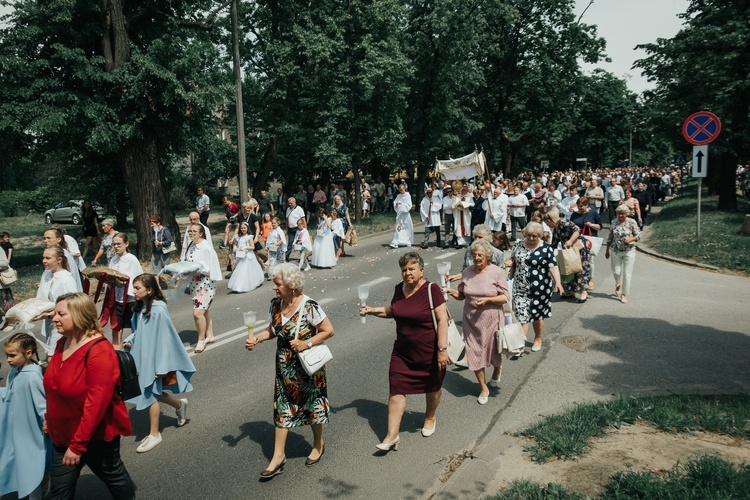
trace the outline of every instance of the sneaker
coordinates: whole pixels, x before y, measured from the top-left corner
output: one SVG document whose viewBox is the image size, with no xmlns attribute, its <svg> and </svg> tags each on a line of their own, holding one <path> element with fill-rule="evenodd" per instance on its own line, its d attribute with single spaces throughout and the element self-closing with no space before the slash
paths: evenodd
<svg viewBox="0 0 750 500">
<path fill-rule="evenodd" d="M 186 412 L 188 401 L 187 399 L 180 399 L 180 408 L 176 409 L 177 421 L 177 426 L 180 427 L 186 425 Z"/>
<path fill-rule="evenodd" d="M 306 272 L 311 270 L 311 266 L 309 264 L 302 270 L 305 272 Z"/>
<path fill-rule="evenodd" d="M 394 249 L 398 249 L 399 245 L 394 243 L 391 243 L 389 246 Z"/>
<path fill-rule="evenodd" d="M 149 435 L 141 441 L 140 445 L 138 446 L 136 450 L 138 453 L 142 453 L 147 452 L 151 450 L 162 442 L 162 438 L 160 432 L 157 436 L 153 436 Z"/>
<path fill-rule="evenodd" d="M 221 249 L 226 249 L 227 247 L 227 245 L 225 244 L 220 244 L 219 247 Z"/>
</svg>

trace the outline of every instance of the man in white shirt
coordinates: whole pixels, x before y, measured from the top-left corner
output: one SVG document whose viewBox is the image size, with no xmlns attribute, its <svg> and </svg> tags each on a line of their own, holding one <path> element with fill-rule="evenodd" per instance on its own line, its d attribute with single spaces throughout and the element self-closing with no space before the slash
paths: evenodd
<svg viewBox="0 0 750 500">
<path fill-rule="evenodd" d="M 522 194 L 520 188 L 517 184 L 513 189 L 514 194 L 509 199 L 509 203 L 511 224 L 512 240 L 516 240 L 516 226 L 519 226 L 522 231 L 526 225 L 526 208 L 529 204 L 528 198 Z"/>
<path fill-rule="evenodd" d="M 604 193 L 601 187 L 599 187 L 599 181 L 592 178 L 590 187 L 586 190 L 585 195 L 590 199 L 588 200 L 593 200 L 594 203 L 589 203 L 590 207 L 595 209 L 599 213 L 604 199 Z"/>
<path fill-rule="evenodd" d="M 202 224 L 198 212 L 191 212 L 188 217 L 189 217 L 189 222 L 188 227 L 193 224 L 200 224 L 204 227 L 205 235 L 205 240 L 213 245 L 209 229 L 206 225 Z M 192 244 L 192 240 L 189 238 L 187 227 L 183 233 L 183 240 L 182 244 L 180 260 L 185 260 L 187 253 L 188 247 Z"/>
<path fill-rule="evenodd" d="M 305 213 L 301 206 L 297 205 L 296 197 L 289 197 L 287 201 L 288 205 L 285 216 L 287 229 L 288 239 L 289 242 L 294 242 L 297 231 L 297 222 L 305 217 Z M 290 243 L 287 247 L 286 256 L 286 261 L 288 262 L 290 258 L 294 245 Z"/>
<path fill-rule="evenodd" d="M 424 197 L 420 204 L 420 216 L 425 225 L 425 236 L 421 248 L 426 250 L 430 235 L 434 231 L 436 234 L 438 247 L 442 247 L 441 238 L 441 224 L 440 213 L 442 206 L 438 199 L 434 195 L 432 189 L 428 189 L 425 193 Z"/>
<path fill-rule="evenodd" d="M 196 204 L 195 208 L 197 213 L 199 214 L 200 222 L 204 227 L 207 225 L 210 208 L 210 201 L 209 197 L 205 194 L 202 187 L 198 187 L 197 190 L 198 195 L 196 199 Z"/>
<path fill-rule="evenodd" d="M 449 240 L 449 236 L 451 237 L 450 242 L 451 246 L 455 244 L 454 223 L 453 207 L 456 201 L 456 197 L 454 196 L 452 187 L 449 183 L 444 186 L 443 203 L 442 202 L 444 216 L 446 247 Z"/>
<path fill-rule="evenodd" d="M 608 210 L 609 218 L 610 225 L 616 217 L 615 211 L 617 207 L 625 197 L 623 188 L 617 183 L 612 183 L 610 187 L 607 189 L 605 197 L 605 206 Z"/>
<path fill-rule="evenodd" d="M 493 233 L 494 232 L 505 231 L 508 215 L 507 211 L 509 202 L 509 197 L 501 192 L 500 188 L 495 187 L 488 199 L 482 204 L 486 212 L 485 221 L 485 225 L 489 226 Z"/>
</svg>

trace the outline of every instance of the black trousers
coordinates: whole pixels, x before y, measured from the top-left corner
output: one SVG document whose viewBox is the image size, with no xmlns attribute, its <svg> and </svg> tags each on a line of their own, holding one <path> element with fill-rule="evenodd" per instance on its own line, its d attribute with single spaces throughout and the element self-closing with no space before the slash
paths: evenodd
<svg viewBox="0 0 750 500">
<path fill-rule="evenodd" d="M 287 242 L 287 250 L 285 255 L 286 259 L 284 259 L 288 262 L 291 256 L 293 248 L 294 242 L 298 228 L 296 227 L 291 227 L 287 229 L 287 233 L 288 237 Z"/>
<path fill-rule="evenodd" d="M 48 499 L 53 500 L 73 500 L 75 496 L 75 487 L 81 471 L 84 465 L 88 465 L 94 474 L 105 483 L 112 497 L 118 500 L 130 500 L 135 498 L 135 486 L 120 457 L 120 436 L 110 442 L 98 441 L 91 441 L 88 446 L 88 450 L 82 455 L 77 466 L 62 466 L 62 459 L 68 447 L 53 446 L 52 457 L 51 485 Z"/>
<path fill-rule="evenodd" d="M 202 225 L 207 226 L 208 224 L 209 211 L 204 211 L 199 214 L 199 218 Z"/>
</svg>

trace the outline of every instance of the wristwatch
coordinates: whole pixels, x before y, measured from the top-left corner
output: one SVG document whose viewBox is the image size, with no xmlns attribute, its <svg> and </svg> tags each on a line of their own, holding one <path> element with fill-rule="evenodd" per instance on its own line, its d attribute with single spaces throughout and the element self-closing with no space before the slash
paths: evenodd
<svg viewBox="0 0 750 500">
<path fill-rule="evenodd" d="M 438 352 L 443 352 L 447 351 L 447 347 L 439 347 L 438 350 Z"/>
<path fill-rule="evenodd" d="M 313 345 L 311 341 L 307 341 L 307 344 L 306 344 L 308 348 L 311 348 Z"/>
</svg>

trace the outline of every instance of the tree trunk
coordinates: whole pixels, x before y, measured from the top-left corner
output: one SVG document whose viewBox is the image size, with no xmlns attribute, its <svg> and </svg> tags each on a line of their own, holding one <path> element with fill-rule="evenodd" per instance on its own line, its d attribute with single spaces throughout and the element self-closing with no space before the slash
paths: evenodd
<svg viewBox="0 0 750 500">
<path fill-rule="evenodd" d="M 738 205 L 736 193 L 736 177 L 737 159 L 732 153 L 727 152 L 720 154 L 718 163 L 720 174 L 718 189 L 719 198 L 718 203 L 718 210 L 722 211 L 733 212 L 738 211 Z"/>
<path fill-rule="evenodd" d="M 355 218 L 357 221 L 361 221 L 362 213 L 362 207 L 361 186 L 359 166 L 359 161 L 357 157 L 352 157 L 352 166 L 354 185 L 354 200 L 353 207 L 354 205 Z"/>
<path fill-rule="evenodd" d="M 260 195 L 260 190 L 267 184 L 270 174 L 274 167 L 277 154 L 277 138 L 272 136 L 267 145 L 261 164 L 261 169 L 259 173 L 255 175 L 253 185 L 253 197 L 257 199 Z"/>
<path fill-rule="evenodd" d="M 138 239 L 136 254 L 140 260 L 146 260 L 151 254 L 150 236 L 151 232 L 149 221 L 150 215 L 159 215 L 164 226 L 169 228 L 172 233 L 174 242 L 179 246 L 181 239 L 180 232 L 170 207 L 165 182 L 159 167 L 156 143 L 152 137 L 143 139 L 133 138 L 128 141 L 118 154 L 119 159 L 130 197 Z"/>
</svg>

